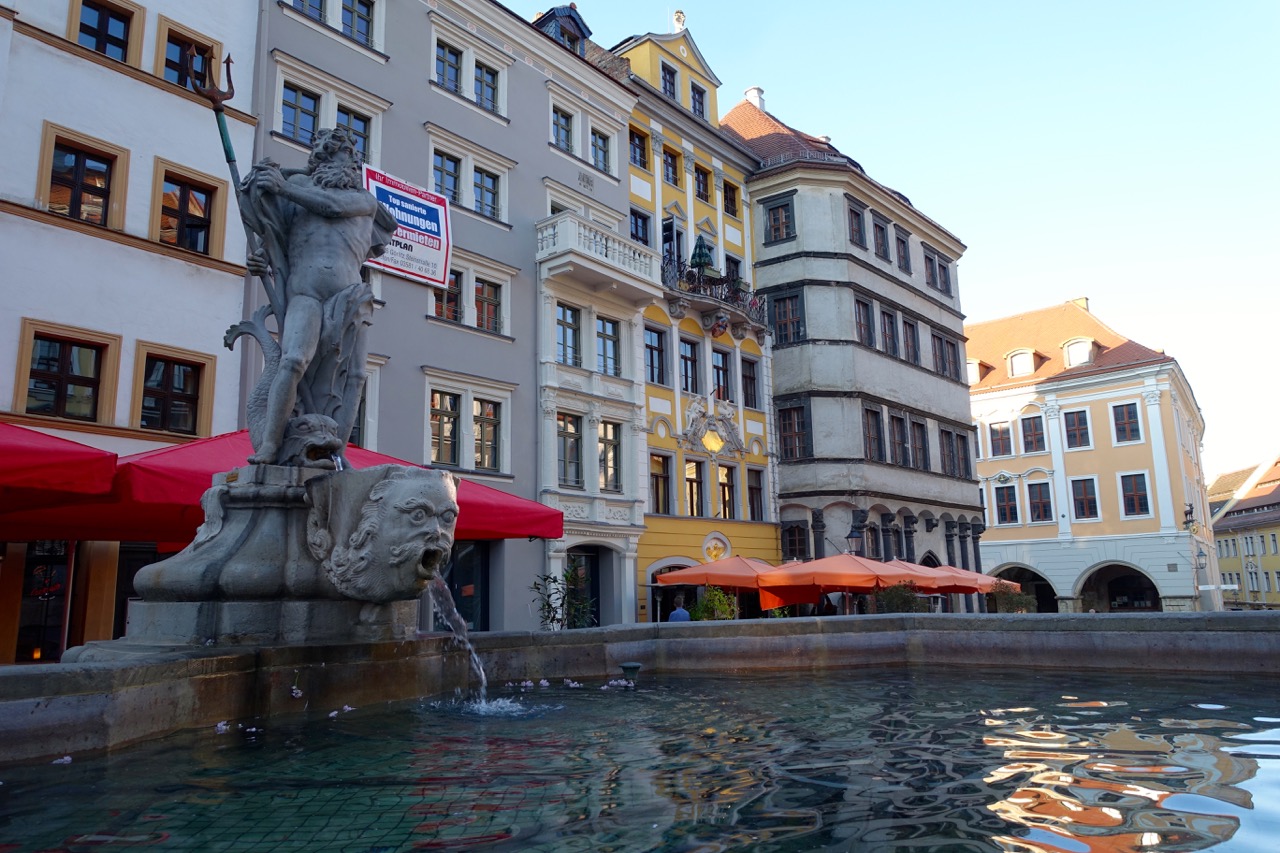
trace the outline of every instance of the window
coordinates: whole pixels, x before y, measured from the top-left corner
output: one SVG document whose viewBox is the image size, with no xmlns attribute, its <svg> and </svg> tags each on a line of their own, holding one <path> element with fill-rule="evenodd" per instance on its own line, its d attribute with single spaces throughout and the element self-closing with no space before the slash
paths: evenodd
<svg viewBox="0 0 1280 853">
<path fill-rule="evenodd" d="M 712 391 L 716 399 L 723 400 L 732 400 L 731 376 L 732 372 L 731 353 L 713 347 L 711 356 L 712 376 Z"/>
<path fill-rule="evenodd" d="M 1099 516 L 1096 492 L 1096 483 L 1093 478 L 1071 479 L 1071 486 L 1073 501 L 1073 511 L 1075 520 L 1082 520 L 1097 519 Z"/>
<path fill-rule="evenodd" d="M 499 190 L 500 176 L 479 168 L 475 168 L 473 182 L 475 210 L 482 215 L 494 219 L 500 219 Z"/>
<path fill-rule="evenodd" d="M 795 231 L 792 204 L 788 201 L 770 206 L 766 208 L 766 242 L 773 242 L 795 237 Z"/>
<path fill-rule="evenodd" d="M 443 152 L 437 151 L 434 155 L 433 175 L 435 192 L 448 198 L 452 204 L 457 204 L 460 200 L 460 185 L 461 163 L 459 159 Z"/>
<path fill-rule="evenodd" d="M 214 191 L 210 186 L 194 183 L 179 173 L 164 171 L 160 182 L 161 192 L 158 227 L 155 237 L 159 242 L 207 255 L 211 254 L 211 247 L 214 223 Z"/>
<path fill-rule="evenodd" d="M 1027 484 L 1029 519 L 1030 523 L 1047 522 L 1053 522 L 1051 491 L 1050 484 L 1046 482 Z"/>
<path fill-rule="evenodd" d="M 209 68 L 218 64 L 218 48 L 206 41 L 196 39 L 186 31 L 181 31 L 164 17 L 160 15 L 160 23 L 164 40 L 164 52 L 162 66 L 158 69 L 158 74 L 171 83 L 193 91 L 195 86 L 208 86 L 210 81 Z M 188 63 L 192 72 L 188 75 Z"/>
<path fill-rule="evenodd" d="M 917 323 L 904 319 L 902 324 L 903 330 L 903 359 L 913 364 L 920 365 L 920 350 Z"/>
<path fill-rule="evenodd" d="M 500 452 L 500 442 L 501 406 L 499 402 L 473 398 L 473 418 L 475 449 L 475 469 L 496 471 L 501 469 Z"/>
<path fill-rule="evenodd" d="M 726 214 L 737 217 L 739 213 L 738 188 L 734 185 L 726 182 L 723 186 L 723 209 Z"/>
<path fill-rule="evenodd" d="M 915 469 L 924 470 L 929 470 L 928 434 L 927 426 L 924 422 L 912 420 L 911 425 L 911 448 L 910 452 L 912 465 Z"/>
<path fill-rule="evenodd" d="M 597 370 L 601 373 L 611 376 L 621 376 L 621 360 L 620 351 L 621 347 L 620 332 L 621 325 L 619 321 L 607 318 L 597 317 L 596 326 L 597 364 Z"/>
<path fill-rule="evenodd" d="M 670 98 L 677 98 L 676 79 L 676 71 L 668 65 L 662 64 L 660 70 L 661 87 L 663 94 Z"/>
<path fill-rule="evenodd" d="M 567 152 L 572 153 L 574 149 L 573 140 L 573 115 L 554 107 L 552 126 L 552 140 L 557 147 Z"/>
<path fill-rule="evenodd" d="M 134 9 L 120 5 L 103 3 L 92 0 L 81 0 L 77 37 L 78 44 L 113 59 L 134 64 L 137 60 L 134 29 Z"/>
<path fill-rule="evenodd" d="M 685 472 L 685 484 L 686 514 L 695 517 L 700 517 L 705 515 L 704 481 L 703 476 L 704 463 L 700 461 L 688 460 L 684 464 Z"/>
<path fill-rule="evenodd" d="M 644 169 L 649 169 L 648 150 L 648 136 L 634 128 L 629 129 L 629 152 L 630 162 L 634 165 Z"/>
<path fill-rule="evenodd" d="M 99 225 L 111 225 L 113 180 L 116 161 L 114 157 L 59 142 L 54 145 L 46 194 L 48 212 Z"/>
<path fill-rule="evenodd" d="M 461 276 L 459 272 L 451 269 L 446 287 L 435 291 L 435 302 L 434 313 L 437 318 L 453 322 L 460 322 L 462 318 L 461 305 Z"/>
<path fill-rule="evenodd" d="M 765 521 L 764 484 L 764 472 L 759 469 L 747 469 L 747 478 L 748 521 Z"/>
<path fill-rule="evenodd" d="M 990 446 L 990 456 L 995 457 L 1012 455 L 1012 444 L 1010 424 L 1007 422 L 991 424 L 989 428 Z"/>
<path fill-rule="evenodd" d="M 662 153 L 663 177 L 666 182 L 675 186 L 680 186 L 680 155 L 676 153 L 664 148 Z"/>
<path fill-rule="evenodd" d="M 666 374 L 667 352 L 667 332 L 651 327 L 646 327 L 644 333 L 646 381 L 653 384 L 662 385 L 668 385 Z"/>
<path fill-rule="evenodd" d="M 476 104 L 487 111 L 495 113 L 500 113 L 499 98 L 499 72 L 476 61 L 474 72 L 474 94 Z"/>
<path fill-rule="evenodd" d="M 352 110 L 339 106 L 336 113 L 336 125 L 347 128 L 353 140 L 358 153 L 364 162 L 368 162 L 370 155 L 370 142 L 372 119 Z"/>
<path fill-rule="evenodd" d="M 1147 488 L 1146 476 L 1143 472 L 1133 474 L 1124 474 L 1120 476 L 1123 510 L 1125 517 L 1150 516 L 1150 507 Z"/>
<path fill-rule="evenodd" d="M 718 477 L 719 505 L 718 517 L 728 520 L 737 519 L 737 497 L 735 477 L 735 467 L 726 465 L 719 465 L 717 472 Z"/>
<path fill-rule="evenodd" d="M 476 327 L 494 333 L 502 333 L 501 286 L 495 283 L 476 278 L 475 283 L 475 293 Z"/>
<path fill-rule="evenodd" d="M 957 458 L 956 435 L 953 431 L 946 429 L 939 429 L 939 437 L 941 473 L 955 477 L 958 473 Z"/>
<path fill-rule="evenodd" d="M 609 145 L 610 141 L 609 137 L 592 128 L 591 133 L 591 143 L 592 163 L 598 170 L 608 172 L 610 168 Z"/>
<path fill-rule="evenodd" d="M 888 311 L 882 311 L 881 318 L 881 337 L 885 353 L 895 357 L 898 356 L 899 350 L 898 344 L 896 315 Z"/>
<path fill-rule="evenodd" d="M 951 295 L 950 267 L 951 261 L 926 245 L 924 249 L 926 285 L 945 294 Z"/>
<path fill-rule="evenodd" d="M 741 272 L 741 261 L 737 258 L 727 254 L 725 256 L 725 278 L 730 282 L 738 281 L 742 279 Z"/>
<path fill-rule="evenodd" d="M 695 166 L 694 170 L 695 188 L 695 196 L 700 200 L 706 202 L 710 202 L 710 182 L 711 176 L 709 172 L 701 167 Z"/>
<path fill-rule="evenodd" d="M 969 436 L 963 433 L 957 432 L 955 436 L 957 471 L 957 476 L 968 479 L 972 476 L 971 458 L 969 442 Z"/>
<path fill-rule="evenodd" d="M 772 298 L 773 316 L 773 331 L 778 344 L 794 343 L 803 339 L 804 335 L 803 323 L 800 308 L 800 297 L 795 295 Z"/>
<path fill-rule="evenodd" d="M 632 240 L 643 245 L 647 246 L 651 245 L 650 216 L 634 209 L 630 211 L 630 236 Z"/>
<path fill-rule="evenodd" d="M 654 514 L 667 515 L 671 514 L 671 483 L 670 458 L 666 456 L 652 453 L 649 458 L 649 474 L 650 496 L 649 511 Z"/>
<path fill-rule="evenodd" d="M 372 46 L 373 1 L 369 0 L 342 0 L 342 32 L 347 36 L 366 46 Z"/>
<path fill-rule="evenodd" d="M 935 372 L 956 380 L 960 380 L 958 350 L 958 345 L 953 341 L 946 339 L 935 333 L 932 337 L 933 355 Z"/>
<path fill-rule="evenodd" d="M 1021 421 L 1022 443 L 1023 453 L 1042 452 L 1046 450 L 1046 443 L 1042 415 L 1023 417 Z"/>
<path fill-rule="evenodd" d="M 1087 448 L 1091 446 L 1088 415 L 1087 409 L 1063 412 L 1063 417 L 1066 434 L 1066 443 L 1068 448 Z"/>
<path fill-rule="evenodd" d="M 798 407 L 778 408 L 780 456 L 783 460 L 804 458 L 807 454 L 807 435 L 805 413 L 804 407 Z"/>
<path fill-rule="evenodd" d="M 622 482 L 621 469 L 622 463 L 621 440 L 622 425 L 614 422 L 602 421 L 599 426 L 598 439 L 599 461 L 599 488 L 603 491 L 618 492 L 622 491 Z"/>
<path fill-rule="evenodd" d="M 319 125 L 319 116 L 320 96 L 294 85 L 286 84 L 283 89 L 282 106 L 282 134 L 287 137 L 301 144 L 310 147 L 312 138 Z"/>
<path fill-rule="evenodd" d="M 1115 431 L 1115 442 L 1120 443 L 1141 441 L 1141 432 L 1136 403 L 1127 403 L 1112 406 L 1112 414 Z"/>
<path fill-rule="evenodd" d="M 885 260 L 890 260 L 890 250 L 888 232 L 888 221 L 882 219 L 877 216 L 873 216 L 874 251 L 877 256 Z"/>
<path fill-rule="evenodd" d="M 583 487 L 581 432 L 581 416 L 557 412 L 557 441 L 558 481 L 561 486 L 579 488 Z"/>
<path fill-rule="evenodd" d="M 1016 486 L 1008 486 L 996 486 L 994 490 L 995 494 L 996 523 L 1001 525 L 1018 524 L 1018 511 L 1016 491 Z"/>
<path fill-rule="evenodd" d="M 741 373 L 743 405 L 747 408 L 756 409 L 760 408 L 759 403 L 757 371 L 757 362 L 752 359 L 743 358 L 741 362 Z"/>
<path fill-rule="evenodd" d="M 1028 351 L 1021 351 L 1009 355 L 1009 372 L 1011 376 L 1020 376 L 1029 375 L 1034 372 L 1034 357 L 1032 352 Z"/>
<path fill-rule="evenodd" d="M 323 0 L 292 0 L 291 6 L 309 17 L 323 21 L 324 17 Z"/>
<path fill-rule="evenodd" d="M 848 209 L 849 217 L 849 238 L 852 243 L 866 249 L 865 217 L 863 208 L 851 205 Z"/>
<path fill-rule="evenodd" d="M 435 82 L 444 89 L 454 93 L 461 94 L 462 64 L 462 51 L 442 41 L 437 41 L 436 52 Z"/>
<path fill-rule="evenodd" d="M 28 378 L 26 413 L 97 422 L 105 346 L 91 342 L 56 338 L 36 333 L 33 340 Z"/>
<path fill-rule="evenodd" d="M 889 420 L 890 424 L 890 459 L 893 464 L 906 467 L 910 465 L 908 429 L 907 420 L 902 416 L 891 415 Z"/>
<path fill-rule="evenodd" d="M 1269 534 L 1271 554 L 1274 555 L 1280 554 L 1280 549 L 1276 532 Z"/>
<path fill-rule="evenodd" d="M 807 526 L 803 521 L 793 523 L 784 523 L 782 530 L 782 558 L 786 561 L 806 560 L 809 555 L 809 538 Z"/>
<path fill-rule="evenodd" d="M 580 309 L 566 305 L 562 303 L 557 303 L 556 311 L 557 333 L 557 351 L 556 358 L 559 363 L 574 366 L 581 366 Z"/>
<path fill-rule="evenodd" d="M 864 458 L 876 461 L 884 461 L 883 423 L 881 413 L 877 410 L 865 409 L 864 414 Z"/>
<path fill-rule="evenodd" d="M 459 465 L 459 435 L 460 395 L 456 394 L 432 391 L 430 403 L 430 414 L 432 462 L 436 464 L 455 466 Z"/>
<path fill-rule="evenodd" d="M 682 338 L 679 342 L 679 361 L 681 390 L 686 393 L 695 394 L 699 393 L 699 361 L 698 354 L 699 346 L 697 342 Z"/>
<path fill-rule="evenodd" d="M 691 84 L 690 100 L 692 113 L 701 118 L 706 118 L 706 94 L 705 90 L 695 84 Z"/>
<path fill-rule="evenodd" d="M 875 337 L 872 322 L 872 307 L 869 302 L 860 299 L 855 301 L 855 321 L 857 338 L 859 342 L 869 347 L 875 347 Z"/>
<path fill-rule="evenodd" d="M 909 246 L 909 232 L 895 226 L 895 247 L 897 258 L 897 265 L 899 269 L 909 275 L 912 271 L 911 268 Z"/>
</svg>

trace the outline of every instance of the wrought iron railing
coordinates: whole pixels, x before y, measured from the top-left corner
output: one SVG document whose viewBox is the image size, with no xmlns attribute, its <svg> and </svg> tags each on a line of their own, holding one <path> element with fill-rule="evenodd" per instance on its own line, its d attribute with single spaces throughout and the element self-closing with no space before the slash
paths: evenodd
<svg viewBox="0 0 1280 853">
<path fill-rule="evenodd" d="M 765 298 L 751 290 L 747 282 L 739 278 L 709 274 L 703 269 L 689 266 L 687 262 L 670 255 L 664 255 L 662 265 L 662 281 L 665 287 L 718 301 L 746 315 L 749 321 L 761 325 L 767 325 L 767 308 Z"/>
</svg>

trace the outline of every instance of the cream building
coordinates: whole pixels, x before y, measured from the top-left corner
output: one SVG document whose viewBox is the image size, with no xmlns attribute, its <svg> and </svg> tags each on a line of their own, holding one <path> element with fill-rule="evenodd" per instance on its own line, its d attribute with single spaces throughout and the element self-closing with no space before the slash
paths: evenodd
<svg viewBox="0 0 1280 853">
<path fill-rule="evenodd" d="M 1040 612 L 1221 610 L 1217 562 L 1208 526 L 1208 503 L 1200 458 L 1204 423 L 1191 388 L 1174 358 L 1121 336 L 1089 312 L 1086 298 L 1064 304 L 966 327 L 972 412 L 980 440 L 978 471 L 988 527 L 982 545 L 984 565 L 1036 595 Z"/>
<path fill-rule="evenodd" d="M 1231 609 L 1273 609 L 1280 605 L 1280 460 L 1218 477 L 1209 491 L 1215 506 L 1212 522 L 1216 552 L 1224 586 L 1224 605 Z M 1226 492 L 1220 505 L 1216 499 L 1221 491 Z"/>
</svg>

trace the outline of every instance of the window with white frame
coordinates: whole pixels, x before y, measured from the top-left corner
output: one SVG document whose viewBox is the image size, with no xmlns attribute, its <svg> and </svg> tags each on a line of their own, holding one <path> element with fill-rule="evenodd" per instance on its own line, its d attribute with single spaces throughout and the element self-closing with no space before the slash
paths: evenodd
<svg viewBox="0 0 1280 853">
<path fill-rule="evenodd" d="M 617 176 L 617 158 L 611 154 L 617 149 L 617 140 L 623 131 L 624 125 L 562 86 L 548 80 L 547 85 L 550 98 L 550 144 L 553 149 L 589 163 L 598 170 L 612 176 Z"/>
<path fill-rule="evenodd" d="M 1142 430 L 1139 418 L 1139 407 L 1135 401 L 1110 405 L 1110 410 L 1113 429 L 1113 439 L 1115 444 L 1121 444 L 1138 443 L 1142 441 Z"/>
<path fill-rule="evenodd" d="M 471 105 L 484 114 L 505 124 L 507 112 L 507 78 L 514 58 L 499 45 L 491 43 L 475 31 L 456 25 L 434 10 L 427 13 L 431 24 L 431 54 L 434 58 L 433 85 Z"/>
<path fill-rule="evenodd" d="M 273 135 L 309 149 L 314 131 L 323 128 L 345 126 L 353 131 L 365 162 L 376 166 L 380 161 L 381 127 L 382 114 L 391 106 L 390 102 L 277 50 L 270 52 L 276 63 L 276 91 Z"/>
<path fill-rule="evenodd" d="M 1089 412 L 1085 409 L 1064 411 L 1062 415 L 1066 441 L 1067 449 L 1092 449 L 1092 443 L 1089 420 Z"/>
<path fill-rule="evenodd" d="M 1028 521 L 1032 524 L 1053 522 L 1053 515 L 1051 486 L 1049 482 L 1035 482 L 1027 484 Z"/>
<path fill-rule="evenodd" d="M 1074 521 L 1094 521 L 1100 519 L 1100 514 L 1097 491 L 1097 481 L 1095 477 L 1072 478 L 1070 482 L 1072 501 L 1072 516 Z"/>
<path fill-rule="evenodd" d="M 385 41 L 385 24 L 387 0 L 292 0 L 287 4 L 281 4 L 290 17 L 326 34 L 355 49 L 366 48 L 381 54 Z"/>
<path fill-rule="evenodd" d="M 1122 515 L 1126 518 L 1149 517 L 1151 513 L 1147 474 L 1143 472 L 1125 472 L 1117 475 L 1121 501 Z"/>
<path fill-rule="evenodd" d="M 510 471 L 510 404 L 515 384 L 424 368 L 427 383 L 429 455 L 431 463 L 488 473 L 504 473 Z"/>
<path fill-rule="evenodd" d="M 506 226 L 508 215 L 509 175 L 516 162 L 461 137 L 433 123 L 427 122 L 429 158 L 433 169 L 433 178 L 437 192 L 451 197 L 457 203 L 451 210 L 475 214 L 502 227 Z"/>
<path fill-rule="evenodd" d="M 1016 485 L 1004 485 L 994 487 L 994 498 L 996 525 L 1015 525 L 1019 523 L 1017 493 Z"/>
<path fill-rule="evenodd" d="M 490 333 L 503 334 L 510 328 L 510 300 L 506 297 L 511 291 L 511 283 L 517 274 L 518 270 L 472 252 L 455 247 L 451 251 L 450 277 L 447 288 L 431 288 L 433 307 L 431 315 Z"/>
</svg>

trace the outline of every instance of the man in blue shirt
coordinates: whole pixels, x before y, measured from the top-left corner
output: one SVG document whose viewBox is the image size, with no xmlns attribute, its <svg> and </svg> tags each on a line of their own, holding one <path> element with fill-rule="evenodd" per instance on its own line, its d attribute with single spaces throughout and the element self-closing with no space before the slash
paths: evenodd
<svg viewBox="0 0 1280 853">
<path fill-rule="evenodd" d="M 668 622 L 684 622 L 691 621 L 691 617 L 688 611 L 684 607 L 684 600 L 682 595 L 677 595 L 674 600 L 675 607 L 670 613 L 668 617 Z"/>
</svg>

